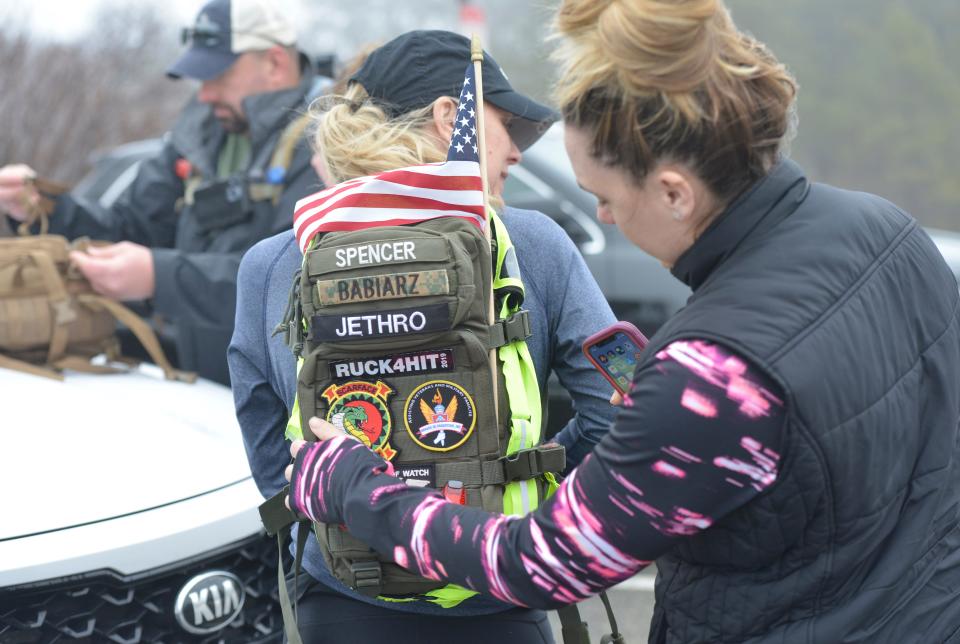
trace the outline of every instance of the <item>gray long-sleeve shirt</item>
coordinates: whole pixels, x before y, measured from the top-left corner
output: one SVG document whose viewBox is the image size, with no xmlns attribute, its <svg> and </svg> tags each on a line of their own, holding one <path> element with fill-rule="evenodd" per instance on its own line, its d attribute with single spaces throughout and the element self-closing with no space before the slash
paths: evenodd
<svg viewBox="0 0 960 644">
<path fill-rule="evenodd" d="M 609 403 L 610 385 L 592 368 L 582 354 L 581 344 L 587 336 L 613 323 L 615 318 L 574 244 L 557 224 L 541 213 L 507 208 L 501 217 L 515 247 L 526 292 L 524 306 L 530 313 L 532 335 L 527 342 L 542 390 L 553 371 L 572 397 L 576 415 L 554 438 L 567 449 L 568 467 L 578 464 L 609 429 L 616 411 Z M 294 274 L 303 260 L 291 231 L 261 241 L 244 256 L 239 272 L 236 324 L 228 358 L 237 412 L 251 469 L 262 494 L 269 499 L 285 485 L 283 470 L 290 460 L 284 430 L 296 392 L 296 369 L 294 357 L 280 336 L 270 336 L 283 315 Z M 480 614 L 505 610 L 510 607 L 484 597 L 474 597 L 455 608 L 445 610 L 427 602 L 385 603 L 353 592 L 330 575 L 314 540 L 308 540 L 302 566 L 310 575 L 334 589 L 359 600 L 409 612 L 451 615 Z"/>
</svg>

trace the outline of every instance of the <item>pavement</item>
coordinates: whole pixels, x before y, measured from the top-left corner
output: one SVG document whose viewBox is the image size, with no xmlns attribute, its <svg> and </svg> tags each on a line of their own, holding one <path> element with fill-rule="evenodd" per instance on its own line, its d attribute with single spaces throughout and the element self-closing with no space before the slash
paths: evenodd
<svg viewBox="0 0 960 644">
<path fill-rule="evenodd" d="M 656 572 L 651 565 L 651 570 L 645 571 L 607 591 L 619 631 L 623 635 L 625 644 L 641 644 L 647 641 L 654 603 L 653 586 Z M 597 595 L 578 604 L 582 620 L 587 622 L 591 644 L 599 644 L 602 636 L 612 631 L 601 599 Z M 562 644 L 561 627 L 556 611 L 550 611 L 549 616 L 556 644 Z"/>
</svg>

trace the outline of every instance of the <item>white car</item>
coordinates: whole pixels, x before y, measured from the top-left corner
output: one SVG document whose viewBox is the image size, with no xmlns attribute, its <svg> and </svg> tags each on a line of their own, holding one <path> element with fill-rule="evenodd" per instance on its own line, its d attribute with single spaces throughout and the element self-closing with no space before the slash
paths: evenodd
<svg viewBox="0 0 960 644">
<path fill-rule="evenodd" d="M 131 373 L 104 376 L 68 372 L 63 382 L 0 368 L 0 441 L 0 644 L 84 641 L 129 644 L 144 642 L 278 642 L 283 628 L 276 599 L 277 544 L 262 534 L 257 507 L 263 501 L 251 477 L 229 388 L 207 381 L 190 384 L 166 381 L 156 367 L 145 365 Z"/>
</svg>

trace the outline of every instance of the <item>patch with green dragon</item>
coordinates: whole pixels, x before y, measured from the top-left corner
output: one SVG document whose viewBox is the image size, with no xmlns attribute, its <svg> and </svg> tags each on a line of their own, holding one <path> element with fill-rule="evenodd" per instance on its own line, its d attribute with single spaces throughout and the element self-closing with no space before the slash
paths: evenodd
<svg viewBox="0 0 960 644">
<path fill-rule="evenodd" d="M 323 395 L 329 405 L 326 420 L 341 430 L 360 440 L 363 444 L 386 460 L 391 460 L 398 452 L 390 446 L 389 441 L 393 424 L 388 405 L 388 398 L 395 391 L 385 383 L 379 380 L 374 383 L 363 381 L 352 381 L 341 384 L 331 385 L 324 390 Z"/>
</svg>

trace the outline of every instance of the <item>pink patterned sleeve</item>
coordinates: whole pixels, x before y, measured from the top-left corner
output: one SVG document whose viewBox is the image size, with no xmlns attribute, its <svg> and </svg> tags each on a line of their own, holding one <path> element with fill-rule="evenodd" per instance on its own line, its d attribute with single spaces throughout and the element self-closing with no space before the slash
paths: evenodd
<svg viewBox="0 0 960 644">
<path fill-rule="evenodd" d="M 613 429 L 540 509 L 522 518 L 497 515 L 445 502 L 437 493 L 405 486 L 387 474 L 382 461 L 350 440 L 303 449 L 295 467 L 291 498 L 296 508 L 313 519 L 346 523 L 350 531 L 402 565 L 429 578 L 454 581 L 514 604 L 547 608 L 575 602 L 630 577 L 685 538 L 704 530 L 775 484 L 785 415 L 782 392 L 771 378 L 722 346 L 699 340 L 676 341 L 656 355 L 656 361 L 637 375 Z"/>
</svg>

